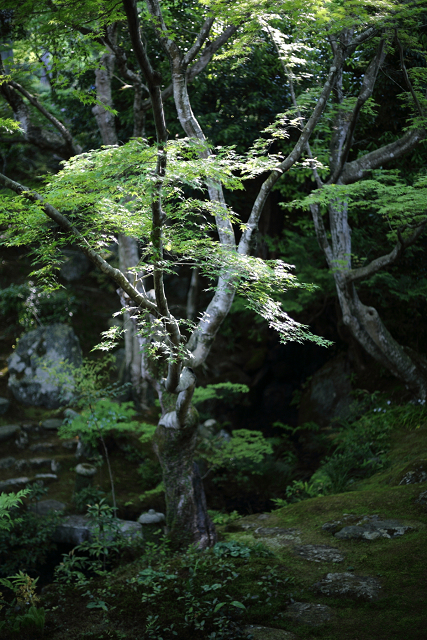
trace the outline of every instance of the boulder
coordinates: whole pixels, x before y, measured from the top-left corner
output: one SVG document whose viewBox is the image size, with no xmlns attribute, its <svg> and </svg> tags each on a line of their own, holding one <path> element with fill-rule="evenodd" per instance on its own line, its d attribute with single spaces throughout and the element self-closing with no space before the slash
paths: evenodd
<svg viewBox="0 0 427 640">
<path fill-rule="evenodd" d="M 294 553 L 298 556 L 310 561 L 319 562 L 329 562 L 338 563 L 344 561 L 344 556 L 338 549 L 324 545 L 315 545 L 310 544 L 306 545 L 295 546 Z"/>
<path fill-rule="evenodd" d="M 381 588 L 380 582 L 375 578 L 368 576 L 361 576 L 346 572 L 341 573 L 328 573 L 325 578 L 314 584 L 312 589 L 324 595 L 333 597 L 342 596 L 369 601 L 376 599 L 379 595 Z"/>
<path fill-rule="evenodd" d="M 350 364 L 343 353 L 328 362 L 313 375 L 301 398 L 298 419 L 298 423 L 314 422 L 321 426 L 328 426 L 333 418 L 344 418 L 348 415 L 352 402 L 350 377 L 351 371 Z"/>
<path fill-rule="evenodd" d="M 72 377 L 67 374 L 63 378 L 58 380 L 58 376 L 61 372 L 61 363 L 65 361 L 69 364 L 76 367 L 82 365 L 82 357 L 79 342 L 72 328 L 67 325 L 57 323 L 40 327 L 25 334 L 21 337 L 13 354 L 8 360 L 9 378 L 9 387 L 16 399 L 24 405 L 37 406 L 44 406 L 51 409 L 56 408 L 70 401 L 72 396 L 73 382 Z"/>
<path fill-rule="evenodd" d="M 23 431 L 20 431 L 16 440 L 15 439 L 15 444 L 19 449 L 23 449 L 27 448 L 29 442 L 29 438 L 27 432 Z"/>
<path fill-rule="evenodd" d="M 286 616 L 291 618 L 298 623 L 305 624 L 312 626 L 319 626 L 329 621 L 332 617 L 332 610 L 329 606 L 321 604 L 310 603 L 294 602 L 286 608 L 285 613 Z"/>
<path fill-rule="evenodd" d="M 18 436 L 20 432 L 20 427 L 17 425 L 7 425 L 0 427 L 0 442 L 3 442 L 11 439 L 14 437 Z"/>
<path fill-rule="evenodd" d="M 51 499 L 43 500 L 29 506 L 28 509 L 33 512 L 39 515 L 43 516 L 53 512 L 63 512 L 67 506 L 65 504 L 59 501 Z"/>
<path fill-rule="evenodd" d="M 248 625 L 244 630 L 247 635 L 252 636 L 253 640 L 296 640 L 297 636 L 291 632 L 281 629 L 270 628 L 256 625 Z"/>
<path fill-rule="evenodd" d="M 57 543 L 64 543 L 74 545 L 78 545 L 87 540 L 91 540 L 93 528 L 87 516 L 72 515 L 65 518 L 61 524 L 56 529 L 53 535 L 53 541 Z M 125 537 L 133 539 L 138 537 L 142 537 L 142 525 L 133 521 L 117 520 L 121 534 Z"/>
<path fill-rule="evenodd" d="M 87 273 L 91 265 L 89 260 L 81 251 L 69 249 L 61 250 L 66 260 L 62 263 L 59 274 L 61 278 L 68 282 L 73 282 L 78 280 Z"/>
<path fill-rule="evenodd" d="M 6 398 L 2 397 L 0 397 L 0 415 L 2 415 L 6 413 L 10 405 L 10 401 Z"/>
</svg>

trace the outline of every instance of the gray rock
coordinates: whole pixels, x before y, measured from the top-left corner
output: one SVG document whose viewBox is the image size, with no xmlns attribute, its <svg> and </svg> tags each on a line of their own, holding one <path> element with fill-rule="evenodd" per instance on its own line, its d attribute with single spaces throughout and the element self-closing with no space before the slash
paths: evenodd
<svg viewBox="0 0 427 640">
<path fill-rule="evenodd" d="M 81 366 L 82 358 L 79 342 L 71 327 L 67 325 L 57 323 L 47 326 L 40 327 L 23 335 L 20 339 L 14 353 L 8 360 L 9 378 L 9 387 L 17 400 L 25 405 L 38 406 L 44 406 L 48 408 L 57 408 L 70 400 L 72 396 L 73 384 L 72 376 L 69 377 L 67 382 L 58 379 L 58 375 L 61 371 L 61 363 L 66 361 L 73 366 Z"/>
<path fill-rule="evenodd" d="M 15 491 L 24 488 L 30 481 L 28 477 L 20 477 L 18 478 L 14 478 L 0 482 L 0 490 L 5 492 L 10 491 Z"/>
<path fill-rule="evenodd" d="M 338 549 L 324 545 L 313 545 L 309 544 L 295 547 L 294 552 L 297 555 L 307 560 L 317 562 L 329 562 L 338 563 L 344 561 L 344 556 Z"/>
<path fill-rule="evenodd" d="M 62 252 L 66 260 L 62 263 L 59 274 L 66 282 L 73 282 L 78 280 L 87 273 L 91 265 L 90 261 L 88 259 L 81 251 L 69 249 L 64 249 Z"/>
<path fill-rule="evenodd" d="M 63 522 L 56 529 L 53 536 L 53 542 L 77 545 L 91 538 L 93 529 L 89 523 L 87 516 L 72 515 L 65 518 Z M 118 520 L 119 527 L 121 534 L 125 537 L 133 539 L 133 538 L 142 537 L 142 525 L 133 521 Z"/>
<path fill-rule="evenodd" d="M 53 418 L 49 419 L 47 419 L 42 422 L 42 427 L 47 430 L 53 431 L 57 431 L 61 426 L 63 422 L 61 419 Z"/>
<path fill-rule="evenodd" d="M 313 375 L 301 399 L 298 420 L 299 424 L 313 421 L 322 426 L 327 426 L 333 418 L 338 417 L 344 418 L 349 414 L 350 406 L 354 401 L 351 395 L 352 390 L 350 381 L 351 367 L 345 355 L 339 355 L 328 362 Z"/>
<path fill-rule="evenodd" d="M 2 470 L 10 468 L 15 465 L 16 460 L 14 457 L 10 456 L 9 457 L 1 458 L 0 461 L 0 470 Z"/>
<path fill-rule="evenodd" d="M 40 515 L 46 515 L 52 512 L 63 512 L 67 506 L 65 504 L 56 500 L 48 500 L 44 500 L 40 501 L 35 504 L 29 506 L 29 510 Z"/>
<path fill-rule="evenodd" d="M 291 632 L 281 629 L 277 629 L 254 625 L 250 625 L 244 628 L 245 633 L 252 635 L 254 640 L 296 640 L 297 636 Z"/>
<path fill-rule="evenodd" d="M 147 513 L 144 513 L 139 516 L 137 522 L 143 525 L 151 525 L 163 522 L 165 522 L 165 516 L 163 513 L 157 512 L 153 509 L 149 509 Z"/>
<path fill-rule="evenodd" d="M 39 424 L 35 422 L 31 421 L 26 421 L 21 423 L 21 425 L 22 429 L 28 433 L 34 432 L 38 432 L 39 430 Z"/>
<path fill-rule="evenodd" d="M 423 492 L 422 492 L 415 501 L 415 502 L 423 505 L 427 505 L 427 491 Z"/>
<path fill-rule="evenodd" d="M 2 397 L 0 397 L 0 415 L 4 415 L 7 411 L 10 405 L 10 401 L 6 398 Z"/>
<path fill-rule="evenodd" d="M 329 606 L 320 604 L 310 603 L 294 602 L 286 608 L 285 615 L 300 623 L 312 626 L 319 626 L 329 621 L 332 617 L 333 611 Z"/>
<path fill-rule="evenodd" d="M 291 540 L 300 541 L 299 537 L 302 532 L 294 528 L 264 527 L 260 527 L 255 530 L 254 535 L 255 538 L 280 538 L 286 540 Z"/>
<path fill-rule="evenodd" d="M 15 466 L 19 470 L 26 468 L 35 469 L 44 467 L 50 469 L 51 467 L 52 459 L 48 458 L 34 458 L 30 459 L 21 459 L 16 461 Z"/>
<path fill-rule="evenodd" d="M 361 576 L 347 572 L 342 573 L 328 573 L 325 578 L 313 585 L 312 589 L 327 596 L 343 596 L 351 598 L 367 600 L 368 601 L 376 599 L 379 595 L 381 588 L 380 582 L 375 578 L 368 576 Z"/>
<path fill-rule="evenodd" d="M 344 527 L 339 531 L 334 534 L 335 538 L 343 540 L 357 539 L 374 540 L 380 538 L 395 538 L 403 535 L 409 531 L 413 530 L 412 526 L 403 524 L 397 520 L 389 519 L 381 519 L 377 516 L 365 516 L 357 524 Z"/>
<path fill-rule="evenodd" d="M 19 435 L 20 431 L 20 427 L 17 425 L 7 425 L 0 427 L 0 442 L 3 442 L 9 440 L 18 435 Z"/>
<path fill-rule="evenodd" d="M 427 460 L 420 459 L 410 464 L 410 468 L 405 469 L 402 473 L 403 474 L 400 480 L 399 485 L 406 485 L 411 484 L 422 483 L 427 482 Z"/>
</svg>

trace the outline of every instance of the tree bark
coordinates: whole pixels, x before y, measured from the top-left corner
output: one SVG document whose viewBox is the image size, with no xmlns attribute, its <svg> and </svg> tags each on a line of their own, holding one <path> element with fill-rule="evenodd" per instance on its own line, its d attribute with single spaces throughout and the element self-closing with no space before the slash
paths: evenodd
<svg viewBox="0 0 427 640">
<path fill-rule="evenodd" d="M 166 520 L 168 532 L 174 547 L 179 548 L 194 542 L 200 550 L 214 545 L 217 538 L 214 526 L 207 512 L 207 505 L 203 485 L 197 465 L 194 461 L 194 453 L 197 440 L 198 412 L 190 405 L 195 383 L 195 375 L 189 370 L 184 368 L 182 378 L 188 378 L 184 384 L 186 388 L 178 394 L 175 410 L 164 414 L 160 420 L 156 431 L 154 448 L 162 467 L 167 513 Z"/>
</svg>

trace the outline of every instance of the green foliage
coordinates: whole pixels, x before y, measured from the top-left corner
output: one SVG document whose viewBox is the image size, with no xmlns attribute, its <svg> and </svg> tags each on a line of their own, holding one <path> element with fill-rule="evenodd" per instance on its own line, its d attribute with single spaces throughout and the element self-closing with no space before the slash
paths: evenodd
<svg viewBox="0 0 427 640">
<path fill-rule="evenodd" d="M 105 492 L 98 487 L 93 486 L 89 486 L 84 488 L 77 493 L 74 493 L 73 498 L 74 505 L 77 513 L 84 513 L 87 511 L 88 505 L 98 504 L 105 496 Z"/>
<path fill-rule="evenodd" d="M 61 515 L 53 512 L 41 518 L 35 513 L 26 509 L 19 509 L 18 506 L 8 507 L 10 518 L 8 524 L 9 530 L 0 527 L 0 573 L 6 575 L 18 571 L 30 571 L 41 565 L 45 560 L 49 552 L 55 548 L 52 538 L 53 533 L 61 520 Z M 38 486 L 25 490 L 25 496 L 35 503 L 40 496 Z"/>
<path fill-rule="evenodd" d="M 325 493 L 336 493 L 346 490 L 357 478 L 370 476 L 387 465 L 387 453 L 390 447 L 390 437 L 393 431 L 400 428 L 415 430 L 425 418 L 427 414 L 424 404 L 392 405 L 390 401 L 381 398 L 377 393 L 363 399 L 363 393 L 360 403 L 374 401 L 377 406 L 372 408 L 354 421 L 341 421 L 340 430 L 334 434 L 333 444 L 335 448 L 334 453 L 326 458 L 317 472 L 312 477 L 311 482 L 323 483 Z M 354 410 L 357 411 L 357 402 Z"/>
<path fill-rule="evenodd" d="M 216 524 L 224 525 L 234 521 L 235 520 L 241 518 L 240 514 L 236 511 L 231 512 L 230 514 L 221 512 L 214 510 L 208 510 L 208 513 L 213 523 Z"/>
<path fill-rule="evenodd" d="M 267 455 L 272 454 L 273 450 L 271 443 L 267 440 L 261 432 L 244 429 L 233 430 L 230 440 L 226 441 L 220 434 L 209 439 L 205 438 L 199 444 L 197 448 L 197 456 L 205 461 L 208 465 L 211 471 L 222 467 L 243 471 L 238 468 L 238 463 L 243 463 L 245 472 L 258 473 L 257 464 L 261 463 Z"/>
<path fill-rule="evenodd" d="M 176 634 L 180 637 L 190 637 L 195 633 L 200 637 L 221 640 L 243 638 L 242 620 L 252 608 L 255 597 L 257 606 L 264 607 L 264 611 L 272 611 L 285 596 L 291 582 L 289 577 L 284 579 L 270 566 L 265 564 L 264 558 L 273 554 L 260 545 L 250 547 L 235 541 L 216 544 L 212 549 L 201 552 L 192 546 L 185 554 L 172 556 L 168 553 L 159 554 L 160 547 L 152 543 L 147 550 L 150 554 L 141 558 L 145 567 L 127 581 L 127 591 L 132 590 L 141 598 L 142 606 L 147 608 L 146 627 L 144 631 L 148 638 L 171 640 Z M 260 564 L 254 576 L 254 569 L 248 566 L 248 557 Z"/>
<path fill-rule="evenodd" d="M 248 393 L 249 389 L 246 385 L 227 382 L 222 383 L 209 384 L 205 387 L 198 387 L 195 389 L 192 401 L 194 405 L 201 404 L 206 401 L 219 399 L 223 402 L 233 402 L 235 394 Z"/>
<path fill-rule="evenodd" d="M 13 493 L 6 494 L 1 492 L 0 497 L 0 530 L 10 530 L 13 524 L 11 518 L 10 510 L 18 506 L 22 502 L 22 498 L 26 497 L 30 491 L 29 489 L 23 489 L 25 490 L 20 490 L 17 494 Z M 19 523 L 15 518 L 15 524 Z"/>
<path fill-rule="evenodd" d="M 69 323 L 77 309 L 76 298 L 68 292 L 62 289 L 57 291 L 43 290 L 30 280 L 27 284 L 18 285 L 12 284 L 4 289 L 0 290 L 0 313 L 5 316 L 16 317 L 17 321 L 25 330 L 29 330 L 38 325 L 52 324 L 56 322 Z"/>
<path fill-rule="evenodd" d="M 135 414 L 135 410 L 132 402 L 119 404 L 107 398 L 102 398 L 81 413 L 78 417 L 67 417 L 59 429 L 58 434 L 62 439 L 71 438 L 77 436 L 83 437 L 84 441 L 94 446 L 101 435 L 105 435 L 113 431 L 120 433 L 134 431 L 139 428 L 139 423 L 131 419 Z"/>
<path fill-rule="evenodd" d="M 226 542 L 219 542 L 214 545 L 213 550 L 214 555 L 220 558 L 229 556 L 234 557 L 248 558 L 252 556 L 265 557 L 273 556 L 274 554 L 266 548 L 260 543 L 249 547 L 244 544 L 234 540 L 230 540 Z"/>
<path fill-rule="evenodd" d="M 141 480 L 141 488 L 145 491 L 147 491 L 156 487 L 157 487 L 162 480 L 162 470 L 160 464 L 157 459 L 147 459 L 139 465 L 138 470 L 138 474 Z"/>
<path fill-rule="evenodd" d="M 114 509 L 107 504 L 102 498 L 98 503 L 89 505 L 87 511 L 88 523 L 91 533 L 90 538 L 73 548 L 69 553 L 63 555 L 63 562 L 58 565 L 55 570 L 55 580 L 62 585 L 75 585 L 79 587 L 87 586 L 94 576 L 106 575 L 106 571 L 111 567 L 111 563 L 123 550 L 132 546 L 136 543 L 121 533 L 120 524 L 114 514 Z"/>
</svg>

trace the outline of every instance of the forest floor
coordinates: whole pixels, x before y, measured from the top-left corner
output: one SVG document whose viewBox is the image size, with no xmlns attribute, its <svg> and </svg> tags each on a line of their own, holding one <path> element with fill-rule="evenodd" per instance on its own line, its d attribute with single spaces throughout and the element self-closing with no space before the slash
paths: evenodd
<svg viewBox="0 0 427 640">
<path fill-rule="evenodd" d="M 349 492 L 306 500 L 267 514 L 254 514 L 217 527 L 221 544 L 214 553 L 167 554 L 160 546 L 130 563 L 118 566 L 105 577 L 98 578 L 82 589 L 49 585 L 42 594 L 42 605 L 47 609 L 44 640 L 146 639 L 239 638 L 238 631 L 244 629 L 256 640 L 320 639 L 327 640 L 425 640 L 427 636 L 427 505 L 416 501 L 427 488 L 427 482 L 399 485 L 408 470 L 427 461 L 427 425 L 421 424 L 414 430 L 398 429 L 394 431 L 386 468 L 360 483 Z M 358 524 L 366 515 L 395 520 L 410 528 L 402 535 L 372 539 L 339 539 L 333 535 L 334 528 L 324 529 L 324 523 L 341 522 L 334 529 Z"/>
</svg>

